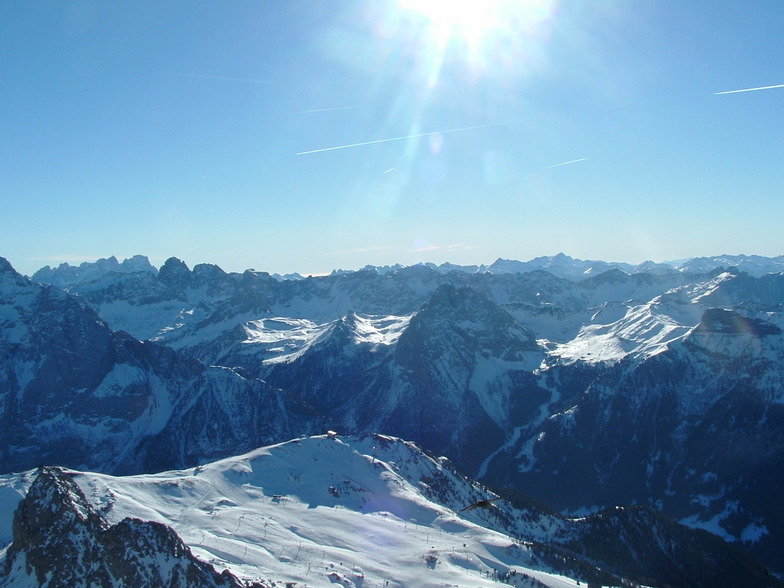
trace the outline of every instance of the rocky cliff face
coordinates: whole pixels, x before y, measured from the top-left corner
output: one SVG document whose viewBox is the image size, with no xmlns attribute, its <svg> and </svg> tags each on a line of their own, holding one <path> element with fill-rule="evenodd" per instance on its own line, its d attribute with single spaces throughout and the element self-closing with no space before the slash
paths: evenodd
<svg viewBox="0 0 784 588">
<path fill-rule="evenodd" d="M 35 281 L 42 282 L 60 287 L 67 287 L 74 284 L 95 280 L 110 274 L 121 274 L 144 273 L 155 274 L 159 271 L 151 265 L 147 256 L 137 255 L 120 262 L 114 256 L 92 262 L 85 262 L 78 266 L 72 266 L 65 262 L 54 268 L 47 266 L 37 271 L 31 278 Z"/>
<path fill-rule="evenodd" d="M 322 425 L 302 403 L 257 380 L 246 379 L 230 369 L 210 367 L 156 343 L 138 341 L 126 333 L 113 331 L 88 307 L 83 306 L 78 299 L 54 287 L 38 285 L 17 274 L 8 264 L 0 267 L 0 449 L 0 472 L 20 471 L 45 463 L 88 468 L 111 472 L 147 471 L 161 465 L 175 467 L 244 450 L 284 437 L 294 436 Z"/>
<path fill-rule="evenodd" d="M 743 551 L 731 546 L 715 535 L 701 530 L 688 529 L 646 507 L 615 507 L 578 520 L 573 534 L 561 533 L 555 541 L 571 552 L 595 561 L 609 561 L 612 568 L 644 585 L 659 586 L 747 586 L 753 584 L 772 587 L 782 585 L 759 561 Z"/>
<path fill-rule="evenodd" d="M 710 309 L 687 337 L 670 345 L 668 350 L 643 362 L 624 360 L 593 381 L 573 406 L 550 417 L 543 426 L 494 465 L 500 471 L 514 471 L 515 485 L 560 509 L 576 509 L 587 504 L 600 505 L 639 503 L 651 504 L 666 513 L 755 548 L 773 559 L 784 531 L 784 518 L 778 503 L 765 498 L 784 492 L 781 472 L 784 467 L 784 373 L 780 362 L 784 349 L 780 328 L 771 322 L 722 309 Z"/>
<path fill-rule="evenodd" d="M 468 287 L 459 288 L 446 284 L 439 288 L 421 309 L 393 336 L 386 337 L 383 341 L 363 335 L 362 319 L 353 314 L 337 321 L 292 361 L 276 362 L 263 375 L 268 382 L 291 392 L 334 418 L 350 431 L 384 431 L 410 439 L 439 453 L 449 455 L 474 472 L 488 453 L 504 442 L 504 431 L 514 417 L 540 404 L 530 399 L 546 396 L 544 391 L 537 389 L 529 371 L 541 363 L 543 354 L 532 333 L 483 295 Z"/>
<path fill-rule="evenodd" d="M 197 559 L 172 529 L 166 525 L 127 518 L 115 525 L 110 525 L 102 515 L 92 507 L 77 484 L 72 481 L 65 470 L 42 466 L 35 481 L 18 507 L 14 517 L 12 545 L 8 549 L 0 581 L 5 585 L 35 585 L 43 587 L 72 586 L 131 586 L 224 587 L 240 588 L 246 586 L 229 572 L 218 573 L 212 566 Z"/>
</svg>

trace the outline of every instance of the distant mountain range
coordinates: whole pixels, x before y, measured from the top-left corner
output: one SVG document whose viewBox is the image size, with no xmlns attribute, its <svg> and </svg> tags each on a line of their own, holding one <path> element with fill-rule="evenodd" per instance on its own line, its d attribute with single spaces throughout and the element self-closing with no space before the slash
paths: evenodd
<svg viewBox="0 0 784 588">
<path fill-rule="evenodd" d="M 227 273 L 212 264 L 190 267 L 173 257 L 157 270 L 144 257 L 42 269 L 28 280 L 0 261 L 0 472 L 23 471 L 45 464 L 124 475 L 187 468 L 329 428 L 346 435 L 382 434 L 405 438 L 438 455 L 447 455 L 456 467 L 508 496 L 523 494 L 571 516 L 601 512 L 616 505 L 639 505 L 711 533 L 762 558 L 771 573 L 784 573 L 779 556 L 784 550 L 784 501 L 784 460 L 784 257 L 729 256 L 638 266 L 579 260 L 561 255 L 524 262 L 499 260 L 487 267 L 430 266 L 370 268 L 318 277 L 288 279 L 259 272 Z M 633 572 L 616 563 L 606 568 L 639 582 L 658 565 L 648 561 Z M 657 527 L 648 521 L 634 528 L 641 545 L 651 539 L 640 529 Z M 689 585 L 654 574 L 650 585 Z"/>
<path fill-rule="evenodd" d="M 609 262 L 597 260 L 582 260 L 560 253 L 554 256 L 541 256 L 526 262 L 499 258 L 490 265 L 460 265 L 445 263 L 438 265 L 431 263 L 421 264 L 443 273 L 454 271 L 473 273 L 523 273 L 544 270 L 558 277 L 575 280 L 585 279 L 612 269 L 618 269 L 626 273 L 659 273 L 675 271 L 691 273 L 707 273 L 714 269 L 732 267 L 754 276 L 784 271 L 784 256 L 768 257 L 753 255 L 724 255 L 660 262 L 647 261 L 637 265 L 621 262 Z M 158 269 L 150 263 L 146 256 L 137 255 L 120 262 L 114 256 L 73 266 L 66 262 L 56 267 L 44 266 L 32 276 L 34 280 L 60 286 L 66 286 L 91 280 L 110 273 L 129 273 L 144 272 L 157 273 Z M 403 269 L 403 265 L 385 266 L 368 265 L 361 269 L 385 274 Z M 272 274 L 274 278 L 281 280 L 305 279 L 299 272 L 284 275 Z M 332 275 L 354 273 L 353 270 L 334 270 Z"/>
</svg>

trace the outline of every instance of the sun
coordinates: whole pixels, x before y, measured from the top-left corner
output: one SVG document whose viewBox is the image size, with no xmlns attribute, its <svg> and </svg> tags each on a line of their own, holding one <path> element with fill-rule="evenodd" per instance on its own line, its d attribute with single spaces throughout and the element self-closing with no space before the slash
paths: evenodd
<svg viewBox="0 0 784 588">
<path fill-rule="evenodd" d="M 459 37 L 472 44 L 480 42 L 483 37 L 493 33 L 499 26 L 507 5 L 512 4 L 514 0 L 399 0 L 399 6 L 404 9 L 420 15 L 426 19 L 440 38 L 445 42 L 450 38 Z"/>
<path fill-rule="evenodd" d="M 411 37 L 418 41 L 414 45 L 423 66 L 427 88 L 432 89 L 438 86 L 445 71 L 459 68 L 468 73 L 471 79 L 479 79 L 486 76 L 508 79 L 518 79 L 520 74 L 532 69 L 540 56 L 550 23 L 556 11 L 557 0 L 392 0 L 399 14 L 414 33 Z"/>
<path fill-rule="evenodd" d="M 490 66 L 497 58 L 525 60 L 529 53 L 539 45 L 556 10 L 558 0 L 395 0 L 396 9 L 411 16 L 427 32 L 434 43 L 431 47 L 441 55 L 434 56 L 437 61 L 444 57 L 449 47 L 459 50 L 469 63 Z"/>
</svg>

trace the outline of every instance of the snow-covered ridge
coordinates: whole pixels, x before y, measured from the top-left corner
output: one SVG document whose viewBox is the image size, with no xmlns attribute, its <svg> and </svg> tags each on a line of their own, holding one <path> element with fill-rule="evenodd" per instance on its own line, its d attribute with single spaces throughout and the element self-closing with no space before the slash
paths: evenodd
<svg viewBox="0 0 784 588">
<path fill-rule="evenodd" d="M 429 585 L 496 586 L 500 578 L 511 578 L 510 585 L 528 586 L 514 581 L 514 576 L 535 578 L 545 586 L 561 588 L 579 585 L 577 581 L 554 570 L 527 544 L 481 525 L 472 512 L 464 516 L 425 497 L 420 479 L 434 480 L 444 469 L 441 463 L 393 438 L 375 437 L 340 439 L 331 434 L 262 448 L 244 455 L 187 470 L 121 478 L 83 472 L 70 472 L 92 506 L 114 526 L 129 517 L 170 525 L 198 558 L 247 581 L 268 579 L 310 586 L 420 586 Z M 34 476 L 1 476 L 0 493 L 13 496 L 0 506 L 0 537 L 9 538 L 10 511 L 20 499 Z M 450 502 L 468 506 L 481 498 L 496 498 L 464 480 L 454 484 Z"/>
<path fill-rule="evenodd" d="M 339 325 L 349 323 L 350 337 L 355 345 L 367 346 L 374 351 L 380 346 L 389 346 L 394 344 L 408 325 L 411 316 L 364 316 L 351 313 L 348 317 L 334 321 L 318 324 L 310 320 L 285 317 L 270 317 L 246 322 L 242 326 L 245 336 L 241 346 L 254 349 L 243 349 L 243 353 L 261 353 L 264 357 L 264 363 L 268 364 L 289 362 L 297 359 L 310 348 L 326 338 Z"/>
<path fill-rule="evenodd" d="M 27 513 L 37 512 L 62 526 L 74 508 L 81 537 L 65 532 L 54 549 L 27 534 L 24 545 L 13 546 L 15 561 L 33 552 L 39 567 L 63 551 L 80 554 L 77 564 L 89 567 L 89 556 L 79 542 L 102 549 L 100 539 L 88 532 L 91 524 L 102 532 L 112 532 L 129 522 L 148 536 L 148 549 L 157 544 L 162 550 L 144 565 L 144 573 L 153 573 L 156 565 L 166 574 L 176 562 L 165 546 L 172 545 L 180 562 L 185 548 L 176 548 L 179 539 L 199 561 L 183 561 L 209 575 L 213 567 L 225 577 L 266 586 L 282 583 L 316 587 L 421 586 L 544 586 L 564 588 L 592 582 L 601 585 L 630 586 L 629 582 L 601 568 L 624 567 L 624 552 L 643 559 L 664 550 L 673 563 L 658 570 L 661 579 L 683 568 L 694 586 L 713 585 L 714 570 L 692 573 L 690 560 L 678 556 L 680 541 L 705 539 L 639 510 L 615 509 L 596 516 L 568 519 L 523 503 L 517 506 L 460 475 L 446 459 L 428 456 L 412 444 L 383 434 L 343 438 L 331 433 L 273 445 L 191 469 L 124 477 L 48 468 L 41 470 L 48 488 L 59 487 L 64 500 L 47 509 L 46 496 L 27 506 Z M 0 576 L 9 548 L 11 513 L 34 483 L 36 472 L 0 476 Z M 761 585 L 762 569 L 719 549 L 721 557 L 751 586 Z M 631 547 L 620 538 L 652 524 L 662 544 L 637 542 Z M 581 541 L 598 533 L 615 548 L 597 551 L 598 543 Z M 28 578 L 19 565 L 10 570 L 11 578 Z M 166 536 L 167 527 L 177 536 Z"/>
</svg>

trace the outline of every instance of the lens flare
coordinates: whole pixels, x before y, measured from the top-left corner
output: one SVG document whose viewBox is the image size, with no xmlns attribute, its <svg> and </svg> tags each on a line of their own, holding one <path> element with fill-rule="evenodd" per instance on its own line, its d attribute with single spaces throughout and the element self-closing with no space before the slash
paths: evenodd
<svg viewBox="0 0 784 588">
<path fill-rule="evenodd" d="M 421 70 L 424 74 L 425 90 L 431 92 L 440 85 L 447 68 L 464 80 L 477 80 L 487 76 L 497 81 L 518 80 L 537 69 L 543 59 L 543 48 L 549 36 L 550 26 L 557 8 L 556 0 L 486 0 L 482 1 L 416 0 L 397 0 L 397 18 L 405 30 L 414 31 Z"/>
<path fill-rule="evenodd" d="M 419 14 L 428 20 L 438 35 L 445 42 L 453 35 L 461 35 L 468 41 L 473 43 L 478 42 L 481 36 L 497 26 L 497 20 L 503 4 L 507 4 L 507 0 L 483 1 L 417 0 L 400 0 L 399 7 Z"/>
</svg>

